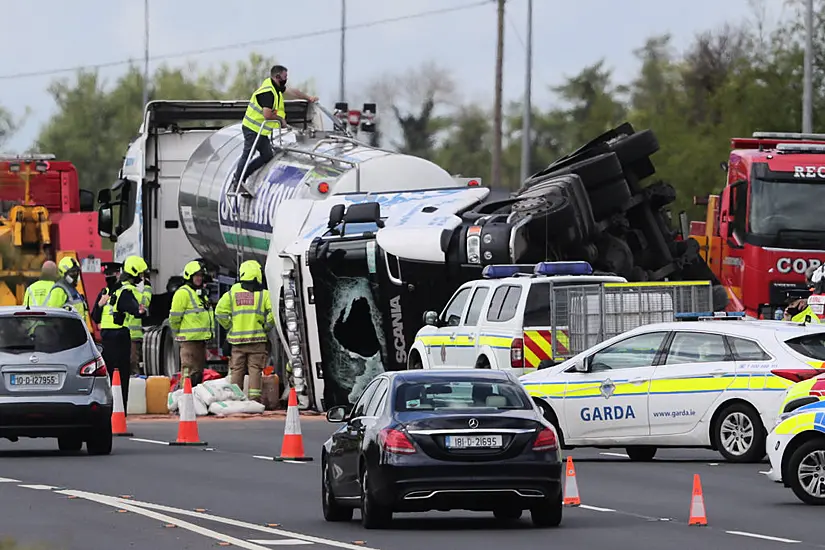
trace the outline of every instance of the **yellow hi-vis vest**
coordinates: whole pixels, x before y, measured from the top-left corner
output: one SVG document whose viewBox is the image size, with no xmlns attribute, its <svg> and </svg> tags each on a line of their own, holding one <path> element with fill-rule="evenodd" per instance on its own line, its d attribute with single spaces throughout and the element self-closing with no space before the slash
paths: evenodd
<svg viewBox="0 0 825 550">
<path fill-rule="evenodd" d="M 38 280 L 30 285 L 26 290 L 23 303 L 24 306 L 30 306 L 41 307 L 46 306 L 50 290 L 51 290 L 54 285 L 54 281 L 44 280 Z"/>
<path fill-rule="evenodd" d="M 233 345 L 268 342 L 268 331 L 274 326 L 274 319 L 268 290 L 252 291 L 245 290 L 240 283 L 235 283 L 229 291 L 222 296 L 217 305 L 215 311 L 216 320 L 228 331 L 227 342 Z"/>
<path fill-rule="evenodd" d="M 272 133 L 272 129 L 281 127 L 279 121 L 267 121 L 264 116 L 263 109 L 258 102 L 256 97 L 259 93 L 266 92 L 272 92 L 274 96 L 273 110 L 281 117 L 285 119 L 285 112 L 283 96 L 275 87 L 270 77 L 263 81 L 263 83 L 252 95 L 243 120 L 242 125 L 256 133 L 260 131 L 262 136 L 268 136 Z"/>
<path fill-rule="evenodd" d="M 136 299 L 140 299 L 138 293 L 135 287 L 129 283 L 125 283 L 112 293 L 109 302 L 103 308 L 101 315 L 101 321 L 99 327 L 101 330 L 112 329 L 121 329 L 126 327 L 128 319 L 132 316 L 117 309 L 117 303 L 120 297 L 123 292 L 132 292 Z"/>
<path fill-rule="evenodd" d="M 178 341 L 203 341 L 210 340 L 213 335 L 214 317 L 212 311 L 207 308 L 205 298 L 198 296 L 195 290 L 188 285 L 182 285 L 173 296 L 170 312 L 169 323 Z"/>
<path fill-rule="evenodd" d="M 86 323 L 87 308 L 85 298 L 76 289 L 69 287 L 64 281 L 59 281 L 54 283 L 47 296 L 46 306 L 51 307 L 62 308 L 70 304 Z"/>
<path fill-rule="evenodd" d="M 821 321 L 817 314 L 816 315 L 809 305 L 808 307 L 791 318 L 791 322 L 800 323 L 806 322 L 806 317 L 810 318 L 808 322 L 812 324 L 821 324 Z"/>
<path fill-rule="evenodd" d="M 142 327 L 142 319 L 129 315 L 127 319 L 127 325 L 130 330 L 130 336 L 132 341 L 139 341 L 143 339 L 144 335 Z M 135 290 L 136 298 L 138 298 L 138 304 L 148 309 L 150 305 L 153 292 L 151 285 L 145 284 L 142 293 L 139 292 L 135 286 Z"/>
</svg>

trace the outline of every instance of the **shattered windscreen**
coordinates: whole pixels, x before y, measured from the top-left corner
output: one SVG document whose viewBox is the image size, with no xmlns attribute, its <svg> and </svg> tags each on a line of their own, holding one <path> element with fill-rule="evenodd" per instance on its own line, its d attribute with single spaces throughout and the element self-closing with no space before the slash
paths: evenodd
<svg viewBox="0 0 825 550">
<path fill-rule="evenodd" d="M 319 335 L 323 365 L 325 408 L 354 403 L 367 384 L 376 376 L 384 371 L 383 360 L 387 352 L 386 341 L 382 330 L 383 316 L 376 302 L 380 300 L 379 287 L 374 275 L 370 276 L 368 271 L 364 241 L 336 243 L 334 250 L 326 254 L 325 258 L 313 261 L 311 267 L 318 320 Z"/>
</svg>

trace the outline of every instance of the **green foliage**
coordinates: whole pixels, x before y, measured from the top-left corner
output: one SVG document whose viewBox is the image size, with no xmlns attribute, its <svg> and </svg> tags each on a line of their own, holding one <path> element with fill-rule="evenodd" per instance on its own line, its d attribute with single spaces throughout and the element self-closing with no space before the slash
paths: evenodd
<svg viewBox="0 0 825 550">
<path fill-rule="evenodd" d="M 0 539 L 0 550 L 47 550 L 42 546 L 21 545 L 11 539 Z"/>
</svg>

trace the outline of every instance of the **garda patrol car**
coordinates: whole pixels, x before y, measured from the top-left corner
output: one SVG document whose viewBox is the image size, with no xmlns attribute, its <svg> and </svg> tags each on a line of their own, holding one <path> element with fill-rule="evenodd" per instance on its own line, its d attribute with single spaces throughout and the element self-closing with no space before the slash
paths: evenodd
<svg viewBox="0 0 825 550">
<path fill-rule="evenodd" d="M 643 326 L 608 340 L 554 367 L 523 376 L 521 380 L 549 419 L 557 427 L 565 447 L 625 447 L 630 460 L 651 460 L 659 447 L 708 447 L 719 451 L 727 460 L 735 462 L 756 462 L 765 456 L 766 432 L 775 425 L 783 395 L 793 382 L 771 371 L 816 370 L 808 363 L 815 358 L 800 343 L 807 336 L 825 337 L 824 325 L 803 325 L 774 321 L 745 320 L 741 314 L 708 314 L 678 315 L 689 320 Z"/>
<path fill-rule="evenodd" d="M 565 359 L 614 335 L 647 323 L 670 320 L 683 302 L 711 308 L 712 300 L 709 282 L 684 282 L 628 283 L 624 278 L 609 274 L 595 275 L 589 262 L 544 262 L 534 265 L 490 265 L 483 270 L 483 279 L 466 283 L 457 290 L 441 314 L 430 310 L 424 314 L 424 327 L 418 332 L 408 355 L 409 369 L 471 367 L 509 370 L 517 376 Z"/>
<path fill-rule="evenodd" d="M 782 414 L 777 424 L 768 436 L 767 445 L 771 468 L 767 477 L 773 481 L 783 483 L 785 487 L 790 487 L 795 495 L 804 503 L 816 505 L 825 505 L 825 401 L 820 400 L 795 409 L 790 412 Z"/>
</svg>

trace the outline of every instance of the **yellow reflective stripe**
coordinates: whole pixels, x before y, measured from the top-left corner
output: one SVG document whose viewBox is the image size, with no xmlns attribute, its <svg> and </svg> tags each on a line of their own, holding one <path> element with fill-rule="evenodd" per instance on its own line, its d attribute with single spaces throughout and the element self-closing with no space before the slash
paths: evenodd
<svg viewBox="0 0 825 550">
<path fill-rule="evenodd" d="M 664 281 L 660 282 L 648 282 L 604 283 L 605 288 L 621 288 L 644 287 L 669 286 L 673 287 L 682 286 L 710 286 L 710 282 L 706 281 L 705 282 L 699 281 Z"/>
<path fill-rule="evenodd" d="M 785 435 L 796 434 L 808 430 L 813 430 L 815 421 L 816 413 L 811 412 L 807 413 L 802 413 L 786 419 L 773 429 L 777 435 Z"/>
<path fill-rule="evenodd" d="M 513 338 L 511 337 L 490 335 L 480 335 L 479 340 L 479 344 L 488 346 L 496 348 L 510 348 L 512 343 Z"/>
</svg>

